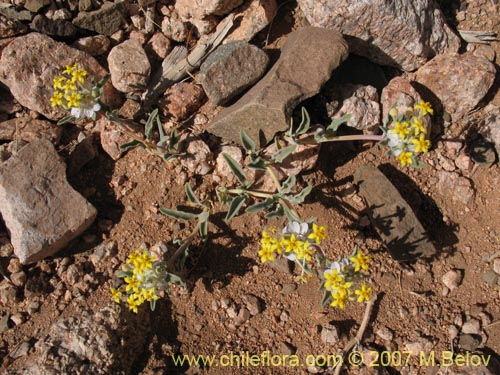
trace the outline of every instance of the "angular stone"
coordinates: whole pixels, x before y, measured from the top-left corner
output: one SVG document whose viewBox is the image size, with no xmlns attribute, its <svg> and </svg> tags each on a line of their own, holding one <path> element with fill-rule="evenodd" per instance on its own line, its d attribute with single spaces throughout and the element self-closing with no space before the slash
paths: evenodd
<svg viewBox="0 0 500 375">
<path fill-rule="evenodd" d="M 263 146 L 273 139 L 274 133 L 288 129 L 291 113 L 298 103 L 318 93 L 322 86 L 329 78 L 332 71 L 346 58 L 348 53 L 347 44 L 338 32 L 326 29 L 311 27 L 305 27 L 290 34 L 283 48 L 279 59 L 268 73 L 237 102 L 230 107 L 222 111 L 210 126 L 209 131 L 227 141 L 239 142 L 240 136 L 240 129 L 244 129 L 249 135 Z"/>
<path fill-rule="evenodd" d="M 497 152 L 500 156 L 500 111 L 497 107 L 494 110 L 487 114 L 482 122 L 479 132 L 490 142 L 494 144 Z"/>
<path fill-rule="evenodd" d="M 438 172 L 438 182 L 436 186 L 437 192 L 445 199 L 463 205 L 469 204 L 474 199 L 475 193 L 471 181 L 467 178 L 459 175 L 459 173 L 442 170 Z"/>
<path fill-rule="evenodd" d="M 40 14 L 35 16 L 31 24 L 31 28 L 35 31 L 39 32 L 43 34 L 61 37 L 72 37 L 76 35 L 77 29 L 71 22 L 63 20 L 52 20 Z"/>
<path fill-rule="evenodd" d="M 188 21 L 192 18 L 199 19 L 209 15 L 214 15 L 221 16 L 227 14 L 232 10 L 242 4 L 244 0 L 176 0 L 175 8 L 184 21 Z"/>
<path fill-rule="evenodd" d="M 149 57 L 155 60 L 159 61 L 163 61 L 168 54 L 172 48 L 172 43 L 164 34 L 160 32 L 156 32 L 149 40 L 146 45 L 145 50 Z"/>
<path fill-rule="evenodd" d="M 20 22 L 16 20 L 13 20 L 7 17 L 0 13 L 0 38 L 5 38 L 15 36 L 26 32 L 29 29 L 25 25 Z"/>
<path fill-rule="evenodd" d="M 164 115 L 172 117 L 177 121 L 181 121 L 186 119 L 200 108 L 206 98 L 203 88 L 199 85 L 188 82 L 180 82 L 167 89 L 162 99 L 160 99 L 159 105 Z"/>
<path fill-rule="evenodd" d="M 18 10 L 14 7 L 2 8 L 0 6 L 0 13 L 8 18 L 12 20 L 23 21 L 30 21 L 34 18 L 31 12 L 27 10 Z"/>
<path fill-rule="evenodd" d="M 66 245 L 70 241 L 78 236 L 91 225 L 97 214 L 96 209 L 68 184 L 65 174 L 66 167 L 53 146 L 48 140 L 42 139 L 33 142 L 23 148 L 16 157 L 10 159 L 0 166 L 0 188 L 1 214 L 10 233 L 15 254 L 23 264 L 35 262 L 54 254 Z"/>
<path fill-rule="evenodd" d="M 257 47 L 246 42 L 242 41 L 236 41 L 218 47 L 205 61 L 200 68 L 200 81 L 209 99 L 217 105 L 223 104 L 236 96 L 255 83 L 264 75 L 269 59 L 266 53 Z"/>
<path fill-rule="evenodd" d="M 136 40 L 130 39 L 114 47 L 110 52 L 108 58 L 108 63 L 112 81 L 115 88 L 126 93 L 139 93 L 145 90 L 151 71 L 151 67 L 146 54 L 140 43 Z"/>
<path fill-rule="evenodd" d="M 417 257 L 430 257 L 436 254 L 436 250 L 433 244 L 429 240 L 427 235 L 422 225 L 413 212 L 411 208 L 401 196 L 398 191 L 382 172 L 373 166 L 366 165 L 357 169 L 354 175 L 354 181 L 358 185 L 360 193 L 367 202 L 369 214 L 372 220 L 375 229 L 384 242 L 392 256 L 396 259 L 402 261 L 407 261 L 415 259 Z"/>
<path fill-rule="evenodd" d="M 110 37 L 114 32 L 118 31 L 125 22 L 124 15 L 125 17 L 125 8 L 123 0 L 118 2 L 105 2 L 99 10 L 88 12 L 79 12 L 78 16 L 73 20 L 73 24 L 81 28 L 97 32 L 98 34 L 102 34 Z"/>
<path fill-rule="evenodd" d="M 225 38 L 224 43 L 237 40 L 241 40 L 249 42 L 255 35 L 271 23 L 277 13 L 277 5 L 276 0 L 252 0 L 246 3 L 236 10 L 241 18 L 238 24 L 229 33 L 227 37 Z"/>
<path fill-rule="evenodd" d="M 111 43 L 109 38 L 103 35 L 97 35 L 93 36 L 81 38 L 74 42 L 72 46 L 77 49 L 85 52 L 93 56 L 97 56 L 101 55 L 105 53 L 109 50 Z"/>
<path fill-rule="evenodd" d="M 25 8 L 34 13 L 37 13 L 39 10 L 48 5 L 51 3 L 51 0 L 27 0 L 24 6 Z"/>
<path fill-rule="evenodd" d="M 461 44 L 459 39 L 446 24 L 441 12 L 432 0 L 402 0 L 394 1 L 376 0 L 372 1 L 358 0 L 299 0 L 298 3 L 306 18 L 312 26 L 326 27 L 342 32 L 348 42 L 351 52 L 368 58 L 381 65 L 393 66 L 408 71 L 414 71 L 435 55 L 449 51 L 456 52 Z"/>
<path fill-rule="evenodd" d="M 351 115 L 346 125 L 366 132 L 370 134 L 374 134 L 378 132 L 381 112 L 378 95 L 376 88 L 372 86 L 368 86 L 348 84 L 340 84 L 334 86 L 332 98 L 334 101 L 328 104 L 332 107 L 337 107 L 331 113 L 329 108 L 328 115 L 333 119 L 342 117 L 347 114 Z"/>
<path fill-rule="evenodd" d="M 0 81 L 9 87 L 12 94 L 20 104 L 43 115 L 52 120 L 58 120 L 68 115 L 62 108 L 52 108 L 50 101 L 53 91 L 52 87 L 54 77 L 60 75 L 67 65 L 78 63 L 90 73 L 96 80 L 100 80 L 107 73 L 96 60 L 85 53 L 70 47 L 63 43 L 57 42 L 45 35 L 37 33 L 31 33 L 24 36 L 18 37 L 3 50 L 0 61 Z M 101 102 L 113 108 L 120 104 L 121 99 L 109 80 L 104 87 L 104 91 Z"/>
<path fill-rule="evenodd" d="M 21 117 L 15 118 L 0 123 L 0 140 L 13 140 L 19 138 L 28 143 L 40 138 L 45 138 L 56 144 L 58 143 L 62 134 L 62 128 L 53 123 L 45 120 L 33 119 L 29 117 Z"/>
<path fill-rule="evenodd" d="M 161 24 L 161 31 L 170 39 L 177 42 L 182 42 L 186 40 L 188 33 L 188 29 L 185 22 L 181 20 L 177 12 L 173 11 L 174 12 L 169 12 L 164 18 Z"/>
<path fill-rule="evenodd" d="M 440 101 L 445 111 L 451 114 L 453 121 L 457 121 L 473 109 L 489 91 L 495 79 L 496 71 L 494 64 L 484 58 L 475 56 L 471 54 L 449 54 L 438 56 L 431 60 L 416 72 L 415 80 L 431 91 Z"/>
</svg>

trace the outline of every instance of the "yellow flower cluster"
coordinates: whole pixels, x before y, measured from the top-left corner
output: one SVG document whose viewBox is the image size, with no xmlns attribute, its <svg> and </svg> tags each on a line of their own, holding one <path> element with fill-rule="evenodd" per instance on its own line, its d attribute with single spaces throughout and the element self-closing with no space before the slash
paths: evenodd
<svg viewBox="0 0 500 375">
<path fill-rule="evenodd" d="M 321 241 L 327 237 L 325 227 L 313 224 L 311 228 L 301 232 L 285 232 L 277 238 L 264 231 L 262 233 L 261 244 L 261 248 L 258 253 L 261 258 L 262 263 L 275 260 L 277 256 L 283 256 L 291 260 L 305 261 L 310 262 L 315 251 L 312 245 L 320 245 Z M 277 231 L 274 229 L 270 229 L 271 234 Z M 295 223 L 298 227 L 301 224 Z M 302 225 L 308 226 L 303 223 Z"/>
<path fill-rule="evenodd" d="M 156 292 L 156 282 L 155 278 L 158 273 L 152 257 L 146 249 L 142 251 L 137 249 L 135 252 L 128 256 L 126 263 L 122 268 L 126 275 L 123 279 L 125 283 L 125 287 L 126 301 L 130 310 L 137 314 L 138 307 L 145 302 L 153 302 L 160 298 Z M 120 303 L 123 292 L 111 287 L 111 295 L 115 302 Z"/>
<path fill-rule="evenodd" d="M 98 100 L 102 94 L 103 87 L 105 80 L 100 83 L 96 84 L 86 79 L 90 74 L 77 64 L 72 65 L 67 65 L 61 76 L 54 77 L 53 86 L 54 91 L 50 100 L 52 107 L 62 107 L 67 110 L 70 110 L 70 115 L 75 118 L 79 119 L 84 118 L 90 118 L 95 120 L 97 112 L 102 108 Z"/>
<path fill-rule="evenodd" d="M 391 109 L 389 113 L 389 121 L 385 129 L 387 139 L 386 143 L 390 148 L 390 153 L 395 155 L 403 167 L 407 165 L 412 165 L 416 164 L 416 155 L 421 152 L 427 153 L 431 143 L 426 137 L 427 130 L 424 124 L 424 117 L 429 114 L 432 115 L 434 111 L 429 103 L 421 100 L 413 108 L 409 108 L 404 114 L 399 114 L 395 108 Z"/>
<path fill-rule="evenodd" d="M 332 300 L 330 305 L 334 307 L 345 308 L 346 304 L 349 300 L 357 300 L 360 304 L 371 299 L 372 288 L 363 283 L 357 289 L 353 286 L 358 285 L 357 281 L 363 276 L 360 271 L 369 271 L 369 267 L 370 257 L 362 254 L 359 248 L 354 255 L 348 259 L 344 259 L 339 262 L 333 262 L 328 269 L 323 272 L 323 276 L 325 280 L 323 284 L 324 289 L 330 294 L 328 299 Z"/>
</svg>

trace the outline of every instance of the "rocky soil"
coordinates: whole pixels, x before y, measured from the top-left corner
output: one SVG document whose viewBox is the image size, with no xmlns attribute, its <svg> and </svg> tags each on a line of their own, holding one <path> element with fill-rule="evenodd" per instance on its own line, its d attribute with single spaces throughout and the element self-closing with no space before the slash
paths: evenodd
<svg viewBox="0 0 500 375">
<path fill-rule="evenodd" d="M 500 212 L 498 155 L 500 151 L 500 42 L 500 4 L 495 0 L 412 1 L 236 0 L 149 0 L 104 2 L 100 0 L 13 0 L 0 2 L 0 336 L 1 373 L 9 374 L 333 374 L 334 366 L 305 364 L 306 357 L 340 353 L 360 327 L 365 307 L 352 303 L 343 310 L 321 305 L 320 282 L 315 277 L 306 283 L 296 282 L 297 270 L 282 262 L 261 264 L 258 255 L 261 232 L 271 225 L 283 227 L 287 221 L 246 214 L 226 223 L 215 193 L 217 185 L 234 186 L 237 182 L 225 163 L 221 153 L 230 154 L 237 162 L 246 159 L 238 140 L 241 127 L 272 154 L 274 133 L 287 130 L 291 120 L 299 121 L 302 105 L 310 112 L 312 124 L 326 125 L 346 114 L 352 114 L 341 134 L 375 134 L 394 102 L 401 110 L 425 99 L 436 111 L 426 126 L 433 147 L 422 158 L 426 168 L 404 168 L 374 142 L 347 142 L 300 148 L 277 172 L 280 178 L 297 173 L 299 187 L 315 187 L 298 210 L 302 217 L 314 216 L 329 231 L 323 247 L 331 260 L 349 255 L 356 244 L 372 257 L 370 283 L 378 296 L 362 339 L 355 349 L 364 356 L 364 364 L 343 366 L 342 374 L 500 374 Z M 160 300 L 152 313 L 144 304 L 136 314 L 113 302 L 110 293 L 115 274 L 130 253 L 139 248 L 161 249 L 190 234 L 190 226 L 161 215 L 160 208 L 186 207 L 184 184 L 189 181 L 200 198 L 214 201 L 207 246 L 196 246 L 186 267 L 186 288 L 172 286 L 171 294 Z M 130 127 L 132 134 L 142 134 L 147 112 L 158 106 L 163 129 L 178 129 L 185 146 L 185 155 L 166 162 L 142 148 L 125 151 L 119 147 L 131 139 L 106 117 L 55 125 L 67 112 L 51 106 L 53 78 L 76 62 L 98 80 L 110 74 L 100 101 L 124 118 L 136 120 Z M 176 355 L 260 355 L 268 350 L 273 355 L 297 355 L 303 365 L 246 367 L 175 363 Z M 442 353 L 458 358 L 475 355 L 490 359 L 488 363 L 456 363 L 448 367 Z M 272 181 L 263 180 L 258 189 L 272 190 Z"/>
</svg>

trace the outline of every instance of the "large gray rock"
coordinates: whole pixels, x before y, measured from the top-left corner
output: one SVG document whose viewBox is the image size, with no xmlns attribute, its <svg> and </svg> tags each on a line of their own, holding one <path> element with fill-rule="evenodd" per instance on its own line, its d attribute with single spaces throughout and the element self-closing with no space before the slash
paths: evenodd
<svg viewBox="0 0 500 375">
<path fill-rule="evenodd" d="M 340 34 L 334 30 L 312 27 L 305 27 L 290 34 L 283 48 L 279 59 L 265 77 L 260 81 L 235 104 L 221 112 L 211 125 L 209 131 L 227 141 L 239 142 L 240 134 L 240 129 L 243 129 L 263 146 L 271 140 L 276 132 L 286 130 L 290 123 L 290 117 L 294 108 L 302 101 L 318 93 L 322 86 L 329 78 L 332 71 L 348 56 L 348 49 L 347 44 Z"/>
<path fill-rule="evenodd" d="M 108 73 L 95 59 L 83 52 L 70 47 L 63 43 L 57 42 L 45 35 L 37 33 L 31 33 L 17 38 L 3 50 L 0 60 L 0 81 L 9 87 L 12 94 L 20 104 L 43 115 L 52 120 L 58 120 L 68 115 L 68 112 L 59 107 L 55 108 L 51 107 L 50 98 L 53 93 L 53 78 L 60 75 L 67 65 L 78 63 L 90 73 L 98 81 Z M 120 104 L 121 99 L 109 81 L 104 87 L 104 93 L 100 100 L 113 108 Z"/>
<path fill-rule="evenodd" d="M 151 71 L 151 67 L 147 56 L 139 41 L 134 39 L 130 39 L 112 48 L 108 56 L 108 63 L 111 76 L 111 80 L 115 88 L 126 93 L 139 93 L 145 90 Z"/>
<path fill-rule="evenodd" d="M 20 34 L 24 33 L 28 30 L 26 26 L 20 22 L 16 20 L 11 19 L 7 17 L 0 13 L 0 38 L 5 38 L 14 36 Z"/>
<path fill-rule="evenodd" d="M 71 22 L 64 20 L 54 20 L 50 19 L 43 15 L 40 14 L 35 16 L 31 24 L 31 28 L 35 31 L 39 32 L 43 34 L 56 36 L 63 37 L 71 37 L 75 36 L 77 32 L 77 28 Z"/>
<path fill-rule="evenodd" d="M 269 59 L 266 53 L 257 47 L 246 42 L 242 41 L 236 41 L 218 47 L 205 61 L 200 68 L 200 81 L 209 99 L 217 105 L 223 104 L 236 96 L 255 83 L 265 72 Z"/>
<path fill-rule="evenodd" d="M 440 55 L 431 60 L 417 71 L 415 80 L 430 90 L 437 96 L 445 110 L 451 114 L 453 120 L 456 121 L 464 116 L 475 107 L 483 99 L 490 89 L 495 79 L 496 71 L 494 64 L 484 58 L 467 53 L 462 55 L 454 54 Z"/>
<path fill-rule="evenodd" d="M 97 214 L 96 209 L 68 184 L 65 173 L 66 167 L 49 140 L 42 139 L 33 142 L 23 148 L 16 157 L 11 158 L 0 166 L 0 212 L 10 233 L 14 252 L 23 264 L 35 262 L 54 254 L 79 235 L 92 224 Z"/>
<path fill-rule="evenodd" d="M 433 244 L 429 240 L 427 235 L 423 227 L 413 212 L 411 208 L 402 197 L 398 191 L 382 172 L 375 167 L 370 165 L 366 165 L 357 169 L 354 175 L 354 181 L 358 185 L 360 193 L 367 203 L 368 207 L 368 211 L 375 229 L 384 242 L 390 253 L 395 259 L 403 261 L 413 260 L 417 257 L 429 257 L 436 254 L 436 250 Z"/>
<path fill-rule="evenodd" d="M 81 28 L 97 32 L 99 34 L 103 34 L 110 37 L 114 32 L 118 31 L 125 22 L 124 15 L 125 17 L 125 8 L 123 0 L 117 2 L 105 2 L 99 10 L 88 12 L 79 12 L 78 16 L 73 20 L 73 24 Z"/>
<path fill-rule="evenodd" d="M 456 53 L 460 44 L 460 39 L 448 28 L 440 11 L 433 0 L 397 0 L 393 1 L 379 0 L 366 1 L 362 0 L 298 0 L 299 5 L 308 21 L 313 26 L 332 28 L 341 32 L 345 35 L 351 52 L 366 57 L 379 64 L 397 67 L 409 71 L 415 70 L 435 55 L 450 50 Z"/>
</svg>

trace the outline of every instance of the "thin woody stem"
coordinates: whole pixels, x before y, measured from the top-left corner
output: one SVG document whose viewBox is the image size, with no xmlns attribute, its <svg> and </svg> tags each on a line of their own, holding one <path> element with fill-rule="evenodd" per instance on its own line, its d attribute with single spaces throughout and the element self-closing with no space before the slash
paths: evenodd
<svg viewBox="0 0 500 375">
<path fill-rule="evenodd" d="M 175 252 L 169 259 L 167 263 L 167 268 L 168 270 L 172 270 L 175 262 L 179 257 L 180 255 L 184 253 L 186 249 L 190 246 L 193 241 L 198 235 L 201 223 L 199 221 L 197 225 L 194 229 L 190 235 L 186 238 Z"/>
<path fill-rule="evenodd" d="M 273 194 L 269 193 L 256 191 L 243 189 L 229 189 L 226 191 L 230 194 L 238 195 L 244 193 L 248 194 L 249 195 L 261 198 L 272 198 L 273 196 Z"/>
<path fill-rule="evenodd" d="M 383 135 L 346 135 L 342 136 L 328 136 L 323 139 L 319 140 L 315 139 L 314 136 L 310 136 L 300 139 L 295 139 L 295 142 L 301 144 L 315 144 L 328 142 L 341 141 L 351 141 L 355 140 L 364 141 L 382 141 L 387 138 Z"/>
</svg>

